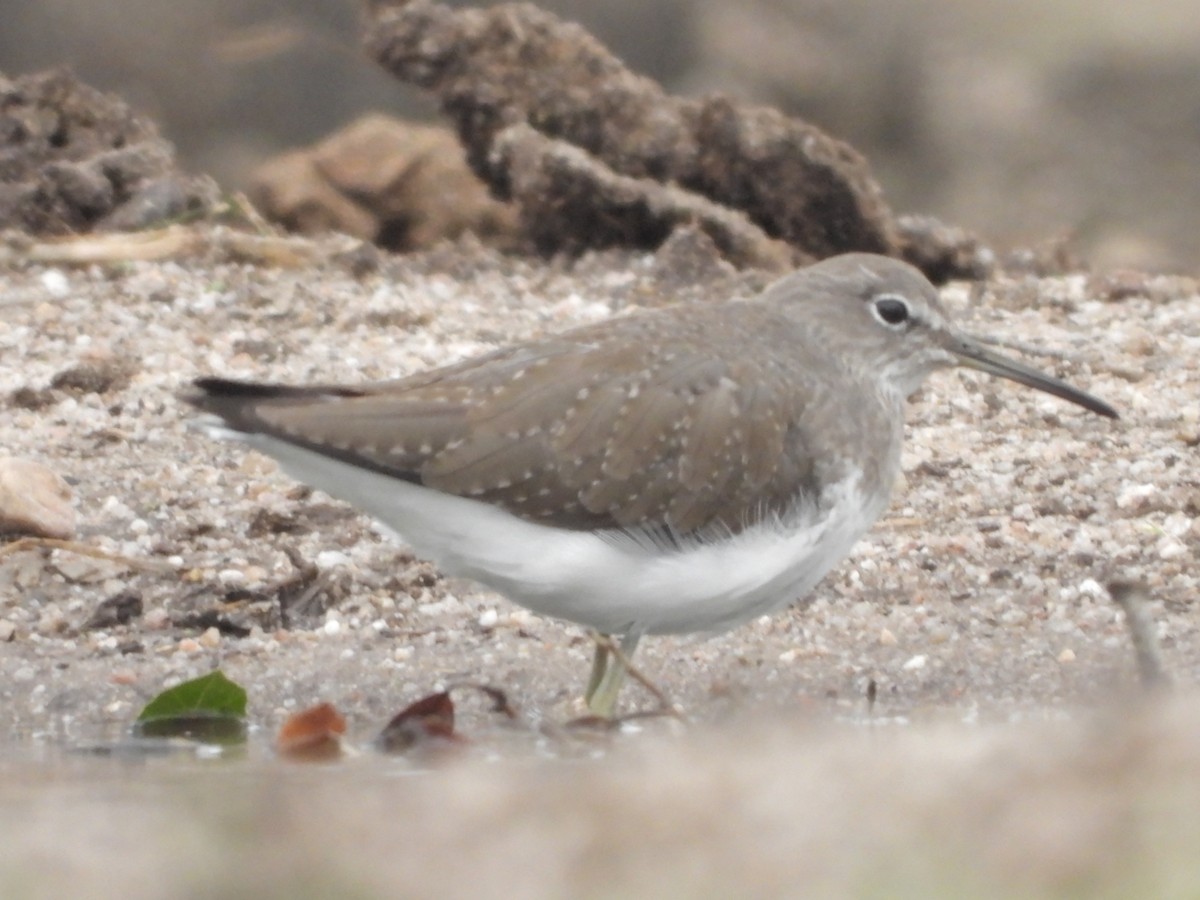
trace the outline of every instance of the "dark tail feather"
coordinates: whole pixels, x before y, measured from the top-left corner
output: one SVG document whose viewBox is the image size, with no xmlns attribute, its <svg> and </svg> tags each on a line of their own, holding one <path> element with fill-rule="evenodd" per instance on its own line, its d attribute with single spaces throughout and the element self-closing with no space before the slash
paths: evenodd
<svg viewBox="0 0 1200 900">
<path fill-rule="evenodd" d="M 213 377 L 195 379 L 191 390 L 181 394 L 181 399 L 204 412 L 217 416 L 233 429 L 250 433 L 264 430 L 257 414 L 259 407 L 264 404 L 286 405 L 290 402 L 312 402 L 338 396 L 355 396 L 358 392 L 351 388 L 326 387 L 320 386 L 300 387 L 278 384 L 239 381 Z"/>
</svg>

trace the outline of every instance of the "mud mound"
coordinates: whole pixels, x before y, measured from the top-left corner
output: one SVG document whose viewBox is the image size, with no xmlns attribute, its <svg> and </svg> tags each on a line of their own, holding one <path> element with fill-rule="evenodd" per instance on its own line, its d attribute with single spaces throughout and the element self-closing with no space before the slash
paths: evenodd
<svg viewBox="0 0 1200 900">
<path fill-rule="evenodd" d="M 744 105 L 719 95 L 695 100 L 671 96 L 652 80 L 634 73 L 582 28 L 526 3 L 459 9 L 424 0 L 386 0 L 371 5 L 365 40 L 369 54 L 395 76 L 433 92 L 457 128 L 472 167 L 500 197 L 516 201 L 529 234 L 543 252 L 613 246 L 657 247 L 682 222 L 699 226 L 734 264 L 783 268 L 847 251 L 870 251 L 911 258 L 936 277 L 980 277 L 987 268 L 986 255 L 936 243 L 945 233 L 935 228 L 902 229 L 862 155 L 812 125 L 769 108 Z"/>
<path fill-rule="evenodd" d="M 217 198 L 217 187 L 210 179 L 186 175 L 176 168 L 173 146 L 160 136 L 153 122 L 136 115 L 121 99 L 84 85 L 68 71 L 61 69 L 10 79 L 0 73 L 0 228 L 13 228 L 35 234 L 58 235 L 100 230 L 126 230 L 144 227 L 163 220 L 209 211 Z"/>
</svg>

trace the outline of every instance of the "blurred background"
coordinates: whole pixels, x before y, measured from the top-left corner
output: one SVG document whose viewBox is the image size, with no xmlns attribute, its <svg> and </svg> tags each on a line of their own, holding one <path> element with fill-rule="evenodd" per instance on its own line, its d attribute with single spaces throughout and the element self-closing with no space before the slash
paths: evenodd
<svg viewBox="0 0 1200 900">
<path fill-rule="evenodd" d="M 1136 5 L 1107 0 L 721 0 L 543 0 L 539 4 L 584 24 L 632 67 L 680 94 L 724 92 L 801 115 L 864 152 L 898 213 L 927 213 L 972 230 L 1000 249 L 1065 242 L 1093 267 L 1200 273 L 1200 11 L 1195 0 L 1152 0 Z M 278 151 L 315 140 L 370 109 L 434 120 L 438 110 L 421 92 L 388 78 L 364 58 L 358 47 L 358 4 L 349 0 L 5 0 L 5 26 L 0 33 L 0 70 L 11 76 L 65 63 L 95 87 L 118 93 L 158 122 L 190 169 L 211 173 L 229 189 L 245 185 L 256 166 Z"/>
</svg>

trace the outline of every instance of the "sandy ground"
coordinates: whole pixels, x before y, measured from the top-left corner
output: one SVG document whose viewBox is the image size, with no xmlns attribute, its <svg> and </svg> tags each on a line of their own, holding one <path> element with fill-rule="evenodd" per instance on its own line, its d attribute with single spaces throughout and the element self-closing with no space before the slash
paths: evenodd
<svg viewBox="0 0 1200 900">
<path fill-rule="evenodd" d="M 1145 830 L 1195 837 L 1174 818 L 1198 793 L 1197 718 L 1186 703 L 1134 712 L 1139 697 L 1125 621 L 1103 587 L 1113 577 L 1145 582 L 1167 665 L 1179 684 L 1194 685 L 1200 661 L 1195 614 L 1200 406 L 1200 294 L 1192 279 L 1082 276 L 948 286 L 943 296 L 969 330 L 1046 348 L 1036 361 L 1121 409 L 1117 423 L 976 374 L 937 375 L 912 403 L 904 477 L 889 514 L 801 608 L 711 639 L 650 639 L 638 656 L 644 670 L 684 709 L 692 724 L 648 723 L 651 734 L 567 750 L 537 730 L 573 717 L 591 649 L 580 630 L 531 616 L 471 584 L 445 580 L 336 502 L 296 487 L 266 459 L 191 431 L 176 393 L 200 373 L 294 381 L 382 379 L 636 307 L 753 292 L 762 279 L 713 267 L 680 266 L 670 254 L 588 256 L 575 265 L 520 262 L 463 246 L 374 264 L 356 253 L 297 269 L 234 263 L 218 252 L 189 261 L 65 267 L 10 264 L 0 270 L 0 448 L 47 464 L 75 485 L 81 543 L 134 564 L 34 548 L 0 556 L 0 620 L 12 624 L 12 640 L 0 645 L 0 709 L 13 752 L 1 765 L 0 881 L 9 896 L 76 896 L 95 864 L 109 867 L 113 897 L 164 896 L 163 884 L 178 878 L 176 896 L 282 895 L 387 896 L 397 883 L 418 894 L 558 896 L 782 894 L 803 883 L 815 893 L 881 895 L 896 883 L 958 895 L 962 887 L 1049 893 L 1109 885 L 1198 886 L 1194 860 Z M 406 702 L 459 679 L 502 686 L 524 717 L 520 726 L 500 728 L 479 703 L 464 710 L 463 730 L 478 737 L 465 762 L 416 779 L 411 765 L 369 754 L 332 768 L 296 768 L 271 759 L 264 739 L 290 710 L 329 699 L 350 719 L 350 743 L 361 746 Z M 119 733 L 154 692 L 218 665 L 247 688 L 256 736 L 246 763 L 84 761 L 62 750 Z M 100 602 L 133 590 L 144 608 L 128 625 L 85 629 Z M 299 564 L 312 601 L 279 615 L 294 595 Z M 863 698 L 872 679 L 879 690 L 870 718 Z"/>
</svg>

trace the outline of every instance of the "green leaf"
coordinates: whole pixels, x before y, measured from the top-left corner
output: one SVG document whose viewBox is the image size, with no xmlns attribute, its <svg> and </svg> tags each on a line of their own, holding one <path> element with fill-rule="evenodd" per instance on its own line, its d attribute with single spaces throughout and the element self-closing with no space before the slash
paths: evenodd
<svg viewBox="0 0 1200 900">
<path fill-rule="evenodd" d="M 212 717 L 241 719 L 245 717 L 247 697 L 245 690 L 217 669 L 201 677 L 182 683 L 159 694 L 146 704 L 137 719 L 138 724 L 167 719 L 191 719 Z"/>
<path fill-rule="evenodd" d="M 180 738 L 207 744 L 234 745 L 244 743 L 247 738 L 247 726 L 244 719 L 230 716 L 207 714 L 163 717 L 136 722 L 133 731 L 139 738 L 164 739 Z"/>
</svg>

